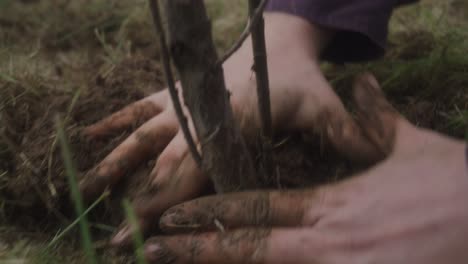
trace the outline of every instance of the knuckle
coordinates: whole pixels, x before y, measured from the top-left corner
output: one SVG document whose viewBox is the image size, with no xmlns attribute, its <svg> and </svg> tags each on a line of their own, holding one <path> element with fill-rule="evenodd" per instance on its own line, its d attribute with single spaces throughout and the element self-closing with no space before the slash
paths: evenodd
<svg viewBox="0 0 468 264">
<path fill-rule="evenodd" d="M 250 200 L 245 201 L 245 207 L 249 213 L 248 218 L 249 216 L 248 222 L 254 225 L 269 225 L 272 220 L 272 215 L 270 203 L 270 197 L 269 193 L 262 193 Z"/>
<path fill-rule="evenodd" d="M 242 259 L 247 263 L 257 263 L 261 262 L 264 256 L 267 246 L 267 239 L 271 234 L 271 228 L 264 229 L 256 229 L 258 230 L 249 229 L 226 233 L 222 233 L 217 237 L 218 243 L 218 251 L 223 253 L 227 258 L 229 260 L 239 259 L 239 256 L 242 255 Z"/>
<path fill-rule="evenodd" d="M 330 201 L 329 200 L 329 191 L 327 187 L 323 187 L 318 189 L 308 190 L 305 194 L 306 197 L 304 203 L 304 211 L 306 212 L 303 217 L 303 224 L 307 226 L 315 225 L 319 220 L 325 213 L 325 211 L 329 206 Z"/>
</svg>

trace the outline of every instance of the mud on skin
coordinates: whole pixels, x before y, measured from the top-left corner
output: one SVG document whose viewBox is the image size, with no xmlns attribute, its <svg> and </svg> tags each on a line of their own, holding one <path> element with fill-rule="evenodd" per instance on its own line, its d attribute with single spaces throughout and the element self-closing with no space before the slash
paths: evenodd
<svg viewBox="0 0 468 264">
<path fill-rule="evenodd" d="M 178 264 L 179 263 L 199 263 L 201 259 L 207 263 L 213 262 L 207 257 L 212 251 L 219 255 L 222 255 L 226 263 L 230 263 L 234 260 L 239 260 L 239 256 L 244 263 L 262 263 L 264 254 L 266 249 L 266 241 L 272 232 L 270 228 L 264 229 L 248 230 L 242 230 L 230 232 L 219 232 L 208 239 L 204 236 L 190 236 L 191 239 L 187 239 L 187 236 L 173 237 L 157 237 L 149 239 L 145 247 L 145 256 L 150 263 Z"/>
<path fill-rule="evenodd" d="M 211 203 L 206 203 L 204 198 L 197 199 L 191 202 L 176 206 L 166 211 L 161 218 L 160 225 L 161 229 L 168 233 L 181 232 L 191 230 L 204 231 L 220 229 L 216 224 L 217 220 L 225 228 L 230 228 L 230 225 L 235 226 L 240 224 L 231 221 L 229 224 L 225 223 L 224 218 L 231 219 L 235 219 L 233 214 L 239 211 L 238 207 L 245 208 L 247 212 L 255 212 L 255 214 L 251 214 L 241 217 L 241 219 L 245 218 L 249 219 L 245 222 L 255 225 L 264 225 L 266 226 L 270 224 L 270 202 L 268 193 L 262 193 L 253 198 L 245 199 L 240 195 L 232 195 L 228 201 L 221 199 L 215 201 Z"/>
</svg>

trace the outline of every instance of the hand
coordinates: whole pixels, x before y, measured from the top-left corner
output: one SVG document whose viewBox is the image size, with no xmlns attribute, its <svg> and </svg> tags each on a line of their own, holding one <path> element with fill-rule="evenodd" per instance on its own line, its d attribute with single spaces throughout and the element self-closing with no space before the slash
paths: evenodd
<svg viewBox="0 0 468 264">
<path fill-rule="evenodd" d="M 146 242 L 145 251 L 149 263 L 296 263 L 338 264 L 343 263 L 357 264 L 376 263 L 382 264 L 407 263 L 415 264 L 468 263 L 466 240 L 468 236 L 468 177 L 464 143 L 433 132 L 415 127 L 394 111 L 380 111 L 381 120 L 393 121 L 384 125 L 392 125 L 396 132 L 396 140 L 392 153 L 387 159 L 371 169 L 344 182 L 315 189 L 294 191 L 248 192 L 201 198 L 169 209 L 161 218 L 160 227 L 170 233 L 192 232 L 190 235 L 178 235 L 153 238 Z M 355 94 L 359 97 L 372 92 L 374 100 L 385 102 L 372 76 L 364 75 L 357 84 Z M 194 234 L 193 230 L 206 232 Z"/>
<path fill-rule="evenodd" d="M 307 133 L 321 134 L 346 156 L 363 161 L 375 161 L 382 158 L 388 153 L 392 135 L 383 137 L 377 136 L 375 141 L 370 142 L 346 111 L 343 105 L 320 71 L 318 57 L 332 34 L 297 17 L 280 14 L 265 14 L 270 80 L 270 87 L 273 125 L 276 130 L 297 130 Z M 167 91 L 162 91 L 133 104 L 100 122 L 85 129 L 85 134 L 92 138 L 103 137 L 131 126 L 138 120 L 147 121 L 110 154 L 84 178 L 80 185 L 83 194 L 86 200 L 94 199 L 108 187 L 115 185 L 121 178 L 140 164 L 160 154 L 155 167 L 149 176 L 156 191 L 150 198 L 137 199 L 135 206 L 141 227 L 145 233 L 164 211 L 171 206 L 198 196 L 209 180 L 197 167 L 189 152 L 169 98 Z M 231 102 L 235 117 L 240 124 L 243 134 L 250 135 L 256 133 L 259 123 L 254 74 L 250 71 L 253 61 L 251 41 L 247 40 L 241 49 L 237 52 L 223 65 L 227 87 L 231 92 Z M 125 226 L 113 239 L 113 243 L 117 245 L 130 241 L 131 231 Z M 379 140 L 381 138 L 390 139 L 388 142 Z M 391 129 L 379 131 L 384 134 Z"/>
</svg>

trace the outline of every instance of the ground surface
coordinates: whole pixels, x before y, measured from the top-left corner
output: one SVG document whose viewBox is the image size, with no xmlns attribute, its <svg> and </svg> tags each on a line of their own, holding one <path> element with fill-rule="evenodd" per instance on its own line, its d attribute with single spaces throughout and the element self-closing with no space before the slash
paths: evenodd
<svg viewBox="0 0 468 264">
<path fill-rule="evenodd" d="M 57 115 L 63 120 L 79 173 L 86 172 L 124 138 L 128 132 L 111 139 L 90 142 L 80 137 L 80 129 L 132 102 L 164 87 L 154 32 L 145 1 L 113 0 L 66 1 L 52 0 L 0 0 L 0 263 L 52 263 L 59 262 L 84 263 L 77 227 L 51 246 L 50 241 L 74 221 L 60 149 L 57 142 L 55 120 Z M 368 69 L 377 75 L 390 99 L 410 120 L 423 127 L 432 128 L 459 138 L 466 138 L 468 122 L 468 22 L 468 5 L 464 0 L 439 2 L 426 0 L 419 5 L 399 10 L 392 20 L 389 51 L 382 60 L 365 64 L 340 66 L 324 65 L 328 76 L 344 100 L 349 97 L 351 79 L 358 72 Z M 279 186 L 306 186 L 335 180 L 350 173 L 351 168 L 314 140 L 305 144 L 299 134 L 279 137 L 275 150 L 275 160 L 279 168 Z M 105 238 L 110 235 L 122 219 L 120 200 L 123 194 L 131 196 L 142 182 L 151 163 L 141 167 L 135 174 L 129 188 L 122 188 L 121 196 L 108 198 L 92 215 L 92 228 L 99 240 L 94 244 L 107 263 L 119 263 L 126 260 L 105 251 Z M 231 45 L 242 29 L 245 21 L 246 6 L 243 0 L 227 1 L 209 0 L 208 7 L 214 22 L 214 34 L 220 52 Z"/>
</svg>

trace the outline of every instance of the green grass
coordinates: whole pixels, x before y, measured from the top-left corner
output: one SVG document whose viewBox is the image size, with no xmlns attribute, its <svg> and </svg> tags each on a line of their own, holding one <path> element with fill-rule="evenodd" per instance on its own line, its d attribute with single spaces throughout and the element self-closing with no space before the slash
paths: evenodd
<svg viewBox="0 0 468 264">
<path fill-rule="evenodd" d="M 326 71 L 332 83 L 345 99 L 349 94 L 349 87 L 353 77 L 360 72 L 369 71 L 375 74 L 380 82 L 385 92 L 393 103 L 400 107 L 399 111 L 411 118 L 415 110 L 404 105 L 408 105 L 408 100 L 431 103 L 436 116 L 430 127 L 444 133 L 460 138 L 465 138 L 467 129 L 468 87 L 468 57 L 465 53 L 468 49 L 468 32 L 462 30 L 468 27 L 468 20 L 452 16 L 453 10 L 450 6 L 450 1 L 434 4 L 436 1 L 423 1 L 421 5 L 412 6 L 398 10 L 391 21 L 390 47 L 385 57 L 379 60 L 366 63 L 348 65 L 337 69 L 333 66 L 326 65 Z"/>
<path fill-rule="evenodd" d="M 110 192 L 106 191 L 94 202 L 85 210 L 68 226 L 62 231 L 53 238 L 48 244 L 46 248 L 46 251 L 50 249 L 62 240 L 72 229 L 76 227 L 76 225 L 81 223 L 90 212 L 100 203 L 109 196 Z M 91 237 L 90 236 L 90 232 L 89 225 L 85 227 L 86 229 L 87 236 Z M 78 200 L 74 200 L 77 205 L 79 204 Z M 87 244 L 86 247 L 88 246 Z"/>
<path fill-rule="evenodd" d="M 131 205 L 130 203 L 126 198 L 123 202 L 123 206 L 127 219 L 127 221 L 130 225 L 131 230 L 135 230 L 133 233 L 133 240 L 135 249 L 135 253 L 137 261 L 137 264 L 145 264 L 147 263 L 144 257 L 143 247 L 144 243 L 143 234 L 142 236 L 141 230 L 139 226 L 138 221 L 132 206 Z"/>
<path fill-rule="evenodd" d="M 98 263 L 95 250 L 93 246 L 90 228 L 86 215 L 83 202 L 81 195 L 79 191 L 77 179 L 77 171 L 73 163 L 71 151 L 68 142 L 64 129 L 62 122 L 59 118 L 56 119 L 57 129 L 57 134 L 60 144 L 62 152 L 63 160 L 65 166 L 73 202 L 74 202 L 76 212 L 78 216 L 78 221 L 80 226 L 81 236 L 81 240 L 83 245 L 83 249 L 87 258 L 87 262 L 90 264 L 94 264 Z"/>
</svg>

